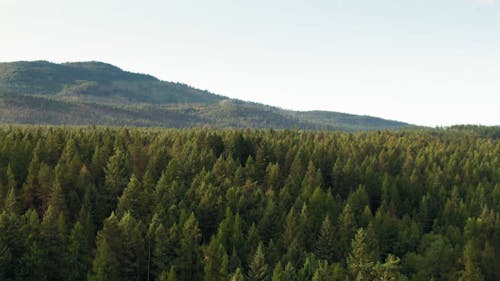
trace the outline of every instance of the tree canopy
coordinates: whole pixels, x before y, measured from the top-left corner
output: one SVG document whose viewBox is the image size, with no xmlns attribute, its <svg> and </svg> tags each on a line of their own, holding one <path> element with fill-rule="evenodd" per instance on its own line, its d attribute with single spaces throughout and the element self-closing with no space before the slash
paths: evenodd
<svg viewBox="0 0 500 281">
<path fill-rule="evenodd" d="M 500 145 L 497 128 L 464 128 L 346 133 L 275 130 L 151 129 L 90 127 L 38 127 L 4 126 L 0 128 L 0 279 L 8 281 L 27 280 L 266 280 L 308 281 L 313 280 L 500 280 Z"/>
</svg>

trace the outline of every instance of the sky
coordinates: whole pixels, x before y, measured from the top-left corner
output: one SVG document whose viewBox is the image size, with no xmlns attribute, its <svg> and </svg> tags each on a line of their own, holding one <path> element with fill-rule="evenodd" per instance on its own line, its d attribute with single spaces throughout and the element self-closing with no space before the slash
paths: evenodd
<svg viewBox="0 0 500 281">
<path fill-rule="evenodd" d="M 56 62 L 97 60 L 113 64 L 125 70 L 151 74 L 163 80 L 181 82 L 225 96 L 297 110 L 327 110 L 374 116 L 428 126 L 446 126 L 456 124 L 500 125 L 500 0 L 219 0 L 143 0 L 139 1 L 121 0 L 0 0 L 0 61 L 45 60 Z"/>
</svg>

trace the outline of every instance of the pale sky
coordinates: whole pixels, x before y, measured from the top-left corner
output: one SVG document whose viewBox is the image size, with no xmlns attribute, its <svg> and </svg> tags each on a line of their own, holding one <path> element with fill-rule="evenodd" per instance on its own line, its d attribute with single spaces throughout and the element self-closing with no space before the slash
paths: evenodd
<svg viewBox="0 0 500 281">
<path fill-rule="evenodd" d="M 164 1 L 92 0 L 81 1 L 67 0 L 0 0 L 0 61 L 47 60 L 54 62 L 97 60 L 113 64 L 126 70 L 151 74 L 163 80 L 181 82 L 225 96 L 297 110 L 327 110 L 375 116 L 421 125 L 440 126 L 464 124 L 500 125 L 500 1 L 492 0 L 256 0 L 200 0 Z"/>
</svg>

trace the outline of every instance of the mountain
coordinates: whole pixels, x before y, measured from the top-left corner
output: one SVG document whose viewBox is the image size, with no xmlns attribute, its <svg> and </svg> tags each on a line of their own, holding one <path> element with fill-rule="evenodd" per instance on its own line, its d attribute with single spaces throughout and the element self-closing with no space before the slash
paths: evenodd
<svg viewBox="0 0 500 281">
<path fill-rule="evenodd" d="M 184 84 L 162 81 L 150 75 L 128 72 L 112 65 L 100 62 L 80 62 L 57 64 L 44 61 L 0 63 L 0 123 L 75 125 L 97 125 L 174 127 L 178 128 L 203 126 L 237 128 L 276 128 L 342 130 L 395 129 L 410 126 L 405 123 L 367 116 L 361 116 L 335 112 L 319 111 L 302 112 L 287 110 L 261 104 L 232 99 L 194 88 Z"/>
</svg>

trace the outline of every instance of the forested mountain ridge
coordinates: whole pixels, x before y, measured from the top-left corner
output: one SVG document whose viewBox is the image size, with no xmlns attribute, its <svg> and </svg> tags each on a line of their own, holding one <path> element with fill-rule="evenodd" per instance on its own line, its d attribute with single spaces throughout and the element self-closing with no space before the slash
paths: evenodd
<svg viewBox="0 0 500 281">
<path fill-rule="evenodd" d="M 2 126 L 0 133 L 0 280 L 110 281 L 180 280 L 233 281 L 409 280 L 416 281 L 441 280 L 500 280 L 500 155 L 499 128 L 459 127 L 443 130 L 357 132 L 313 132 L 281 130 L 139 129 L 92 127 L 62 127 Z"/>
<path fill-rule="evenodd" d="M 225 128 L 277 128 L 339 130 L 393 129 L 410 126 L 406 123 L 365 116 L 360 116 L 334 112 L 322 112 L 318 111 L 304 112 L 291 111 L 256 103 L 240 101 L 193 88 L 184 84 L 161 81 L 152 76 L 124 71 L 112 65 L 100 62 L 83 62 L 56 64 L 44 61 L 0 63 L 0 123 L 75 125 L 99 125 L 165 127 L 183 128 L 203 126 Z"/>
<path fill-rule="evenodd" d="M 166 104 L 191 103 L 210 104 L 217 103 L 225 98 L 208 92 L 196 89 L 183 84 L 161 81 L 152 76 L 124 71 L 115 66 L 100 62 L 79 62 L 58 64 L 42 61 L 26 62 L 0 63 L 0 88 L 9 93 L 15 93 L 32 95 L 47 96 L 63 99 L 115 103 L 113 104 L 128 103 L 143 103 Z"/>
</svg>

